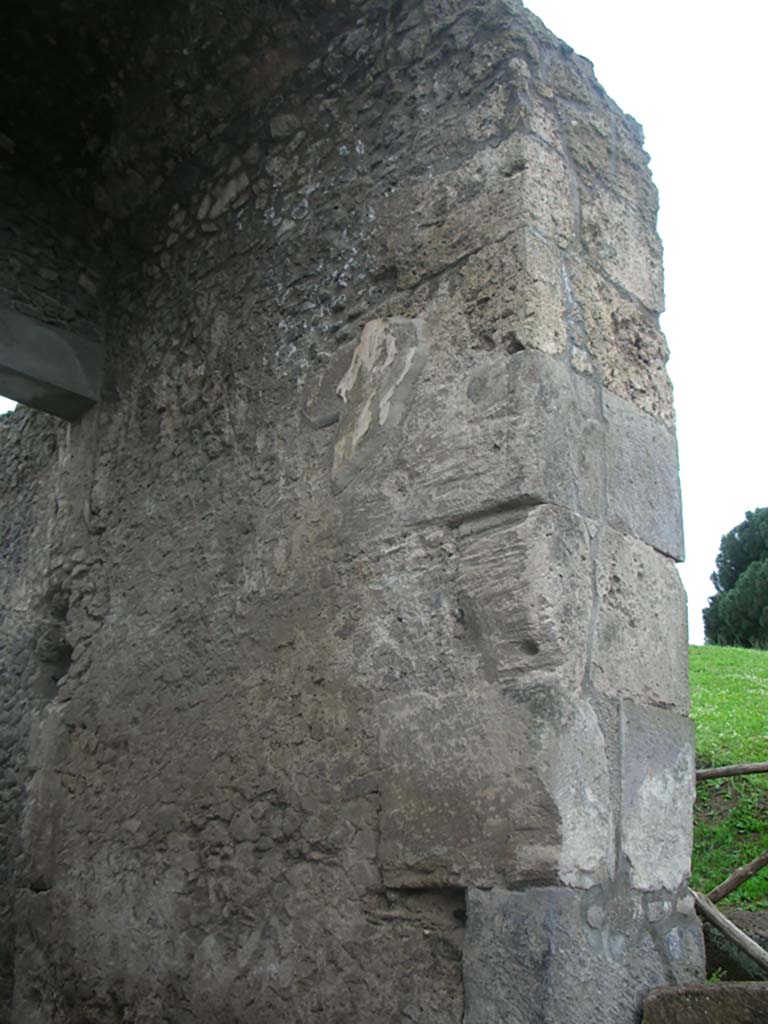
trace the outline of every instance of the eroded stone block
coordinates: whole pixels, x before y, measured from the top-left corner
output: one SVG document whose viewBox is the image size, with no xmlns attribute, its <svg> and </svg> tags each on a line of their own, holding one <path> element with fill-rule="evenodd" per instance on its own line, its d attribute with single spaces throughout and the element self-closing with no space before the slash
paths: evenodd
<svg viewBox="0 0 768 1024">
<path fill-rule="evenodd" d="M 605 394 L 601 397 L 592 383 L 543 353 L 525 351 L 511 357 L 497 353 L 470 370 L 465 377 L 443 379 L 443 386 L 420 398 L 408 417 L 409 443 L 399 458 L 412 481 L 404 514 L 409 520 L 455 519 L 517 503 L 550 502 L 627 532 L 677 559 L 682 557 L 682 531 L 677 452 L 674 434 L 661 423 L 636 409 L 629 401 Z"/>
<path fill-rule="evenodd" d="M 678 561 L 684 558 L 678 455 L 674 432 L 653 417 L 637 411 L 628 401 L 607 393 L 604 397 L 605 417 L 608 425 L 606 451 L 607 506 L 609 525 L 637 537 Z"/>
<path fill-rule="evenodd" d="M 622 797 L 621 849 L 628 866 L 632 885 L 639 890 L 665 889 L 675 891 L 689 875 L 692 838 L 692 808 L 695 795 L 694 770 L 694 722 L 670 711 L 645 707 L 624 701 L 621 714 L 621 763 Z"/>
<path fill-rule="evenodd" d="M 653 220 L 655 209 L 651 215 L 640 213 L 637 208 L 605 190 L 595 191 L 582 189 L 582 236 L 589 256 L 607 275 L 612 281 L 639 299 L 650 311 L 661 312 L 664 307 L 661 248 Z"/>
<path fill-rule="evenodd" d="M 689 708 L 687 633 L 685 593 L 676 568 L 670 560 L 645 544 L 608 528 L 601 535 L 597 565 L 598 612 L 592 663 L 592 682 L 602 692 L 648 704 L 665 705 L 686 714 Z"/>
<path fill-rule="evenodd" d="M 593 708 L 583 700 L 567 704 L 563 711 L 554 715 L 548 728 L 542 730 L 541 753 L 545 777 L 560 817 L 561 842 L 558 869 L 560 881 L 564 884 L 581 888 L 589 888 L 614 876 L 615 854 L 614 815 L 605 738 Z"/>
<path fill-rule="evenodd" d="M 573 513 L 546 504 L 494 519 L 470 522 L 461 528 L 459 580 L 469 633 L 481 649 L 486 675 L 509 693 L 539 686 L 557 687 L 572 693 L 579 691 L 585 675 L 592 603 L 590 539 L 585 521 Z"/>
</svg>

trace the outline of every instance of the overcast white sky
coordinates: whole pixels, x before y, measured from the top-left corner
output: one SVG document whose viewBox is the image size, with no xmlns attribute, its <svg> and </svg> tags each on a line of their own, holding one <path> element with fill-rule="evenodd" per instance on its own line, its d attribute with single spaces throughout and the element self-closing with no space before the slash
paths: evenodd
<svg viewBox="0 0 768 1024">
<path fill-rule="evenodd" d="M 528 6 L 558 35 L 593 62 L 598 79 L 615 101 L 643 124 L 653 173 L 661 198 L 659 229 L 665 246 L 667 311 L 661 320 L 672 352 L 669 368 L 675 388 L 682 479 L 687 560 L 680 570 L 688 593 L 691 643 L 703 643 L 701 611 L 713 589 L 709 581 L 722 534 L 740 522 L 747 510 L 768 505 L 765 454 L 768 354 L 766 320 L 765 246 L 768 230 L 765 41 L 768 7 L 756 0 L 735 0 L 728 4 L 682 0 L 528 0 Z"/>
<path fill-rule="evenodd" d="M 594 63 L 597 77 L 615 101 L 643 124 L 654 177 L 661 196 L 660 232 L 665 246 L 667 309 L 662 321 L 672 352 L 670 370 L 675 387 L 683 490 L 687 560 L 681 571 L 688 594 L 691 643 L 702 643 L 701 611 L 712 589 L 709 579 L 722 535 L 743 519 L 745 511 L 768 504 L 764 449 L 765 419 L 764 393 L 768 387 L 768 346 L 765 314 L 764 248 L 768 239 L 766 99 L 764 42 L 768 20 L 768 7 L 756 0 L 735 0 L 728 4 L 684 0 L 529 0 L 528 5 L 554 32 Z M 0 413 L 8 407 L 0 398 Z"/>
</svg>

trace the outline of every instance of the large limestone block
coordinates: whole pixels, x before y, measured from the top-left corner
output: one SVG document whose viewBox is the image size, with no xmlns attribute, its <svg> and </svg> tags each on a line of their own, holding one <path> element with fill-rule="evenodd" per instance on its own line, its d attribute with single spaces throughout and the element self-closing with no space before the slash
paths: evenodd
<svg viewBox="0 0 768 1024">
<path fill-rule="evenodd" d="M 647 309 L 659 313 L 664 307 L 661 243 L 655 231 L 655 210 L 650 214 L 640 212 L 635 206 L 606 190 L 581 189 L 582 236 L 588 256 L 614 283 L 640 300 Z"/>
<path fill-rule="evenodd" d="M 564 156 L 532 136 L 515 135 L 476 152 L 461 165 L 419 180 L 404 183 L 376 204 L 377 229 L 371 242 L 371 256 L 395 274 L 399 288 L 410 288 L 484 249 L 488 244 L 503 241 L 524 226 L 532 227 L 542 236 L 566 248 L 574 239 L 575 222 L 568 167 Z"/>
<path fill-rule="evenodd" d="M 594 709 L 585 700 L 564 703 L 541 729 L 541 743 L 538 756 L 550 792 L 559 814 L 561 839 L 558 863 L 558 875 L 562 884 L 587 889 L 614 877 L 615 853 L 615 822 L 606 739 Z"/>
<path fill-rule="evenodd" d="M 628 867 L 632 886 L 647 891 L 663 889 L 675 892 L 689 876 L 692 839 L 692 809 L 695 796 L 694 724 L 691 720 L 662 709 L 644 707 L 624 701 L 621 714 L 621 764 L 622 798 L 621 850 Z"/>
<path fill-rule="evenodd" d="M 678 561 L 684 558 L 678 455 L 675 434 L 656 418 L 637 411 L 631 403 L 609 393 L 604 393 L 604 408 L 607 425 L 606 448 L 606 474 L 608 521 L 611 526 L 635 536 Z"/>
<path fill-rule="evenodd" d="M 592 600 L 590 536 L 584 519 L 552 505 L 542 505 L 498 517 L 469 522 L 459 529 L 460 542 L 459 585 L 467 619 L 467 629 L 480 648 L 487 677 L 495 682 L 503 691 L 512 693 L 543 686 L 575 693 L 581 688 L 586 670 Z"/>
<path fill-rule="evenodd" d="M 683 554 L 677 451 L 674 434 L 661 422 L 635 408 L 629 401 L 605 393 L 559 360 L 540 352 L 496 352 L 457 358 L 431 345 L 426 328 L 418 319 L 395 318 L 368 322 L 360 342 L 337 356 L 318 380 L 310 383 L 305 400 L 305 416 L 317 427 L 340 421 L 335 429 L 332 483 L 346 519 L 346 533 L 388 530 L 399 520 L 409 526 L 437 521 L 457 525 L 468 519 L 523 505 L 546 503 L 558 505 L 632 535 L 678 560 Z"/>
<path fill-rule="evenodd" d="M 519 892 L 470 890 L 467 897 L 468 924 L 464 947 L 465 1024 L 595 1024 L 600 1021 L 636 1021 L 647 989 L 676 980 L 682 983 L 699 978 L 703 965 L 703 949 L 695 915 L 679 913 L 675 908 L 666 916 L 650 922 L 636 894 L 596 888 L 585 893 L 563 888 L 540 888 Z"/>
<path fill-rule="evenodd" d="M 573 377 L 561 362 L 539 353 L 523 352 L 511 357 L 495 354 L 478 360 L 460 376 L 441 374 L 441 385 L 414 405 L 408 418 L 408 445 L 402 448 L 399 460 L 412 481 L 404 512 L 409 521 L 436 518 L 459 522 L 477 513 L 493 512 L 513 505 L 548 502 L 596 516 L 601 506 L 603 426 L 594 389 Z"/>
<path fill-rule="evenodd" d="M 513 353 L 521 348 L 538 350 L 553 355 L 564 354 L 567 342 L 567 290 L 562 267 L 563 256 L 559 248 L 533 229 L 521 228 L 498 242 L 488 245 L 467 260 L 456 272 L 461 284 L 460 296 L 470 332 L 476 343 L 486 350 L 497 349 Z"/>
<path fill-rule="evenodd" d="M 611 529 L 606 529 L 601 536 L 597 561 L 597 623 L 592 655 L 591 678 L 598 690 L 611 696 L 625 697 L 643 703 L 670 706 L 683 713 L 689 710 L 688 661 L 685 593 L 676 568 L 670 560 L 645 544 Z"/>
</svg>

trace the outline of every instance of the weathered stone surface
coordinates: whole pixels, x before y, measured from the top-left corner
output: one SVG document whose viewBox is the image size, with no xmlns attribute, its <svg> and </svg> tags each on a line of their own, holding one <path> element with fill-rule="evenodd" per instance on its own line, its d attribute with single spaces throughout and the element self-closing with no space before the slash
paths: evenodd
<svg viewBox="0 0 768 1024">
<path fill-rule="evenodd" d="M 533 503 L 554 503 L 629 533 L 673 557 L 682 558 L 680 499 L 674 434 L 621 399 L 606 395 L 604 413 L 598 388 L 544 353 L 522 352 L 513 356 L 495 352 L 483 360 L 446 358 L 433 345 L 427 387 L 416 386 L 398 420 L 402 427 L 376 446 L 376 459 L 344 498 L 350 517 L 360 513 L 380 530 L 390 527 L 394 516 L 410 523 L 437 520 L 459 523 L 467 517 Z M 398 474 L 408 480 L 408 488 L 395 485 Z M 362 529 L 362 519 L 355 519 L 355 528 Z"/>
<path fill-rule="evenodd" d="M 670 706 L 685 714 L 689 708 L 687 629 L 685 594 L 674 564 L 654 550 L 632 538 L 609 529 L 601 535 L 597 565 L 598 611 L 591 666 L 591 680 L 601 692 L 643 703 Z"/>
<path fill-rule="evenodd" d="M 622 807 L 621 850 L 628 863 L 632 885 L 641 890 L 666 889 L 673 892 L 688 878 L 692 836 L 691 822 L 693 801 L 695 796 L 694 769 L 694 723 L 670 711 L 644 707 L 625 700 L 622 704 L 621 740 Z"/>
<path fill-rule="evenodd" d="M 615 852 L 615 823 L 611 797 L 611 785 L 608 754 L 605 739 L 595 712 L 587 702 L 571 704 L 550 729 L 544 729 L 540 755 L 545 765 L 548 785 L 560 817 L 561 839 L 558 868 L 559 879 L 565 885 L 589 888 L 614 876 Z"/>
<path fill-rule="evenodd" d="M 677 448 L 674 434 L 651 416 L 637 413 L 629 403 L 607 393 L 604 397 L 605 416 L 608 424 L 606 451 L 607 505 L 609 524 L 642 540 L 678 561 L 684 557 Z"/>
<path fill-rule="evenodd" d="M 62 6 L 15 5 L 0 35 L 7 137 L 0 180 L 0 303 L 106 345 L 104 400 L 70 427 L 21 411 L 0 424 L 0 668 L 4 859 L 0 863 L 0 936 L 6 947 L 0 1016 L 17 1024 L 169 1020 L 177 1024 L 337 1024 L 514 1020 L 538 999 L 554 1022 L 586 1007 L 598 964 L 605 968 L 606 1024 L 631 1024 L 646 985 L 679 977 L 695 959 L 691 912 L 676 889 L 628 890 L 682 879 L 685 814 L 675 818 L 670 872 L 652 871 L 639 834 L 649 821 L 639 772 L 659 752 L 663 782 L 678 779 L 663 718 L 661 750 L 620 748 L 620 700 L 683 705 L 677 687 L 641 683 L 635 660 L 656 672 L 664 659 L 638 642 L 631 664 L 615 636 L 653 628 L 652 604 L 671 611 L 678 591 L 664 559 L 681 555 L 671 399 L 658 320 L 656 200 L 638 127 L 606 99 L 586 62 L 570 54 L 517 1 L 301 0 L 287 4 L 96 4 L 73 0 Z M 512 917 L 514 944 L 502 927 L 507 907 L 541 884 L 561 886 Z M 637 604 L 609 593 L 614 573 L 637 586 Z M 462 953 L 467 888 L 472 946 Z"/>
<path fill-rule="evenodd" d="M 465 678 L 460 693 L 411 691 L 396 700 L 385 700 L 381 709 L 382 812 L 380 856 L 385 884 L 392 887 L 511 884 L 531 878 L 556 880 L 559 845 L 559 813 L 532 763 L 534 759 L 528 738 L 529 718 L 522 709 L 508 704 L 486 684 L 479 681 L 473 694 L 471 681 Z M 482 760 L 476 757 L 477 748 L 483 751 Z"/>
<path fill-rule="evenodd" d="M 612 282 L 638 299 L 645 307 L 658 313 L 663 310 L 664 299 L 663 294 L 661 246 L 655 231 L 654 221 L 642 216 L 632 205 L 616 197 L 606 190 L 584 190 L 581 194 L 582 226 L 586 252 Z"/>
<path fill-rule="evenodd" d="M 762 1024 L 768 1017 L 768 983 L 714 983 L 682 985 L 656 989 L 647 996 L 644 1006 L 643 1024 Z"/>
<path fill-rule="evenodd" d="M 583 893 L 561 888 L 544 888 L 518 892 L 469 890 L 467 898 L 467 932 L 464 946 L 465 1024 L 588 1024 L 609 1020 L 636 1021 L 646 989 L 673 979 L 682 983 L 699 977 L 702 963 L 701 937 L 694 918 L 669 917 L 652 924 L 645 919 L 639 904 L 627 896 L 622 905 L 597 889 Z"/>
<path fill-rule="evenodd" d="M 583 519 L 555 506 L 541 505 L 493 517 L 470 520 L 459 528 L 459 583 L 468 634 L 478 645 L 487 677 L 495 682 L 502 692 L 525 691 L 545 687 L 579 693 L 586 671 L 592 601 L 591 556 L 588 527 Z"/>
</svg>

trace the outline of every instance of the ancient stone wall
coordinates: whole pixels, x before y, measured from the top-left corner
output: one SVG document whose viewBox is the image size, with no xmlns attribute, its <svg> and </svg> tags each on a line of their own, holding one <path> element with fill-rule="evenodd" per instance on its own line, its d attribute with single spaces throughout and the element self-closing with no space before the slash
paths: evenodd
<svg viewBox="0 0 768 1024">
<path fill-rule="evenodd" d="M 607 99 L 590 70 L 517 3 L 444 1 L 265 6 L 251 16 L 233 0 L 221 15 L 209 5 L 176 4 L 172 18 L 135 26 L 126 41 L 109 138 L 93 145 L 92 194 L 105 280 L 107 379 L 102 402 L 72 427 L 21 411 L 2 422 L 2 505 L 4 689 L 12 709 L 14 750 L 28 750 L 22 823 L 7 815 L 8 859 L 15 857 L 14 1019 L 16 1024 L 306 1022 L 630 1024 L 649 986 L 694 979 L 702 966 L 699 934 L 686 892 L 693 787 L 683 596 L 674 563 L 683 553 L 673 415 L 658 316 L 663 299 L 655 200 L 639 128 Z"/>
<path fill-rule="evenodd" d="M 101 279 L 98 249 L 87 241 L 93 226 L 86 215 L 68 200 L 40 187 L 37 183 L 14 176 L 0 166 L 0 305 L 6 308 L 93 340 L 100 340 L 103 319 L 98 299 Z"/>
</svg>

